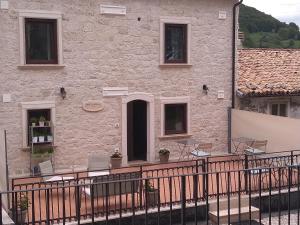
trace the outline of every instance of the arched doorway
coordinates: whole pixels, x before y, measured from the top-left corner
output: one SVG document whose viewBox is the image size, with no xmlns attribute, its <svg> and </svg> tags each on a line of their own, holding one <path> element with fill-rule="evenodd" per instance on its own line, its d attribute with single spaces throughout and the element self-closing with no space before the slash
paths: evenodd
<svg viewBox="0 0 300 225">
<path fill-rule="evenodd" d="M 144 93 L 132 93 L 122 99 L 122 145 L 123 163 L 126 164 L 131 161 L 154 161 L 154 96 L 150 94 Z"/>
</svg>

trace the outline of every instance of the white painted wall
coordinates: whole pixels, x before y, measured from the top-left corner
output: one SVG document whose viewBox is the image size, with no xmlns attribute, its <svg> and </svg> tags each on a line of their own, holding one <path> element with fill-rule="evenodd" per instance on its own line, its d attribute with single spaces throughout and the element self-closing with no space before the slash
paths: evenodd
<svg viewBox="0 0 300 225">
<path fill-rule="evenodd" d="M 259 140 L 268 140 L 267 148 L 267 152 L 273 152 L 295 150 L 300 149 L 300 119 L 295 119 L 264 114 L 239 110 L 232 110 L 232 138 L 241 137 L 246 137 L 253 138 Z"/>
</svg>

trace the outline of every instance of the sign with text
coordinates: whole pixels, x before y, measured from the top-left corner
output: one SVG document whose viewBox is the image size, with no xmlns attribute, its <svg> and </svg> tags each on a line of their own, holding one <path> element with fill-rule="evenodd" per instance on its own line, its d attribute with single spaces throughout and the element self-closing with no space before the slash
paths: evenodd
<svg viewBox="0 0 300 225">
<path fill-rule="evenodd" d="M 89 100 L 84 102 L 83 103 L 83 109 L 88 112 L 98 112 L 103 110 L 104 108 L 102 102 L 97 100 Z"/>
</svg>

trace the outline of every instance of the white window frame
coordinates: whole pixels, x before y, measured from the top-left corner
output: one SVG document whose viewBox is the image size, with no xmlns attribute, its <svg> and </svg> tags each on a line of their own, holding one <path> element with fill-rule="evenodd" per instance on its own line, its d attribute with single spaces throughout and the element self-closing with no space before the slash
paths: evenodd
<svg viewBox="0 0 300 225">
<path fill-rule="evenodd" d="M 160 66 L 192 66 L 191 61 L 191 19 L 186 17 L 161 17 L 160 20 Z M 165 63 L 165 24 L 182 24 L 187 25 L 187 62 L 185 63 Z"/>
<path fill-rule="evenodd" d="M 21 68 L 32 67 L 62 67 L 63 65 L 63 60 L 62 39 L 62 12 L 48 11 L 26 10 L 19 10 L 19 31 L 20 63 L 19 67 Z M 58 63 L 56 64 L 26 64 L 26 53 L 25 32 L 25 18 L 51 19 L 55 19 L 57 22 L 57 51 Z"/>
<path fill-rule="evenodd" d="M 186 96 L 181 96 L 179 97 L 162 97 L 160 98 L 161 108 L 161 137 L 164 137 L 189 136 L 191 135 L 190 130 L 190 97 Z M 176 134 L 166 135 L 165 132 L 165 105 L 167 105 L 168 104 L 187 104 L 187 119 L 186 123 L 187 127 L 187 133 L 183 134 Z"/>
<path fill-rule="evenodd" d="M 32 102 L 23 102 L 21 103 L 22 109 L 22 134 L 23 140 L 22 144 L 23 148 L 27 148 L 28 146 L 27 139 L 28 141 L 27 135 L 28 137 L 28 118 L 27 113 L 28 115 L 28 110 L 48 109 L 50 109 L 51 117 L 51 122 L 54 127 L 55 125 L 55 102 L 53 101 L 36 101 Z M 55 132 L 53 135 L 54 141 L 55 139 Z"/>
<path fill-rule="evenodd" d="M 268 107 L 268 111 L 271 116 L 272 114 L 272 105 L 275 104 L 279 105 L 282 104 L 286 104 L 287 106 L 287 117 L 290 117 L 290 102 L 287 100 L 271 100 L 270 102 L 269 100 Z M 277 116 L 279 116 L 278 114 Z"/>
</svg>

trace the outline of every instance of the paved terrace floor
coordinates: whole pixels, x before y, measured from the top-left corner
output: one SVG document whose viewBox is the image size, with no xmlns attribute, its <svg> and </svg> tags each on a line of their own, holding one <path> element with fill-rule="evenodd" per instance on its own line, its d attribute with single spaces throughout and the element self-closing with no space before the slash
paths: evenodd
<svg viewBox="0 0 300 225">
<path fill-rule="evenodd" d="M 266 171 L 261 174 L 261 182 L 259 182 L 259 175 L 255 174 L 251 175 L 250 182 L 245 182 L 245 178 L 249 179 L 243 171 L 227 173 L 223 171 L 244 169 L 244 160 L 240 160 L 238 156 L 224 156 L 210 159 L 210 163 L 204 168 L 200 161 L 197 168 L 195 161 L 182 162 L 178 162 L 167 164 L 145 165 L 143 169 L 142 178 L 149 178 L 150 183 L 157 189 L 159 189 L 159 199 L 161 207 L 169 207 L 171 201 L 175 205 L 180 203 L 181 195 L 182 181 L 180 175 L 186 175 L 186 196 L 187 202 L 193 202 L 195 198 L 195 188 L 197 187 L 197 195 L 198 201 L 205 201 L 205 184 L 203 175 L 195 176 L 190 175 L 206 170 L 209 172 L 222 172 L 208 175 L 208 182 L 209 198 L 211 199 L 218 195 L 226 195 L 229 187 L 229 191 L 233 195 L 240 191 L 243 194 L 247 188 L 255 192 L 261 183 L 262 190 L 268 190 L 270 186 L 275 189 L 278 185 L 278 177 L 274 172 L 270 173 Z M 15 190 L 21 189 L 44 188 L 53 187 L 49 192 L 49 200 L 47 206 L 47 191 L 41 190 L 28 193 L 30 204 L 27 215 L 27 222 L 31 223 L 33 219 L 36 221 L 45 221 L 47 217 L 54 222 L 60 222 L 64 212 L 66 217 L 72 220 L 76 217 L 76 209 L 77 197 L 74 187 L 66 187 L 63 194 L 62 183 L 56 183 L 46 184 L 41 182 L 41 178 L 36 177 L 15 181 Z M 123 214 L 132 211 L 132 206 L 137 211 L 145 209 L 145 190 L 144 192 L 145 181 L 143 181 L 143 185 L 133 192 L 135 194 L 128 193 L 113 195 L 113 194 L 106 198 L 104 192 L 95 197 L 94 204 L 94 213 L 96 217 L 105 217 L 107 210 L 110 215 L 119 214 L 121 210 Z M 91 180 L 87 180 L 87 173 L 79 173 L 78 180 L 70 183 L 88 184 L 86 186 L 82 186 L 79 191 L 80 213 L 82 219 L 89 218 L 92 213 L 92 203 L 90 197 L 84 193 L 84 189 L 90 187 Z M 112 170 L 111 174 L 128 173 L 140 171 L 140 167 L 130 167 Z M 280 182 L 282 186 L 287 184 L 287 171 L 282 170 Z M 292 183 L 296 183 L 296 176 L 293 174 Z M 118 188 L 119 183 L 115 183 L 114 188 Z M 75 174 L 67 174 L 64 176 L 71 176 Z M 157 206 L 156 202 L 152 206 Z M 269 176 L 271 173 L 271 180 Z"/>
</svg>

